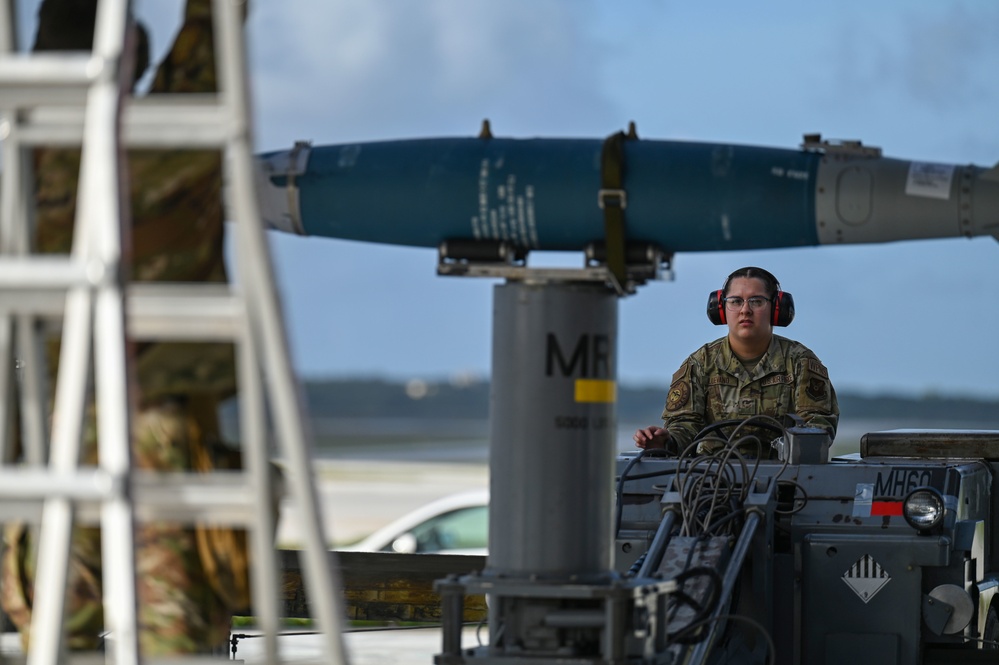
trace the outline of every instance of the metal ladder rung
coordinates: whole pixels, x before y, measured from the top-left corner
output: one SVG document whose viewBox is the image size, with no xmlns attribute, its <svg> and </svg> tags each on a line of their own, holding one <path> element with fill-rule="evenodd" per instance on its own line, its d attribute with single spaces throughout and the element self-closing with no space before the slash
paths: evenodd
<svg viewBox="0 0 999 665">
<path fill-rule="evenodd" d="M 84 103 L 89 86 L 103 74 L 107 64 L 103 58 L 87 53 L 63 53 L 57 54 L 36 53 L 31 55 L 11 54 L 0 57 L 0 85 L 5 90 L 0 104 L 4 108 L 21 108 L 53 103 L 78 105 Z"/>
<path fill-rule="evenodd" d="M 202 506 L 197 509 L 187 509 L 177 506 L 164 507 L 163 510 L 151 505 L 136 506 L 133 512 L 137 522 L 170 522 L 184 524 L 213 524 L 240 527 L 251 529 L 259 522 L 256 511 L 246 506 L 219 504 L 211 507 Z M 19 500 L 5 500 L 0 506 L 0 521 L 7 523 L 17 522 L 38 523 L 42 520 L 45 501 L 17 499 Z M 99 502 L 81 502 L 76 506 L 75 514 L 77 523 L 86 526 L 98 526 L 101 522 L 101 507 Z"/>
<path fill-rule="evenodd" d="M 226 142 L 238 129 L 226 122 L 226 109 L 221 106 L 217 95 L 192 95 L 178 100 L 169 95 L 155 95 L 139 98 L 130 98 L 124 105 L 122 124 L 122 142 L 130 148 L 223 148 Z M 79 146 L 83 138 L 84 112 L 82 108 L 55 106 L 40 106 L 24 113 L 17 127 L 17 139 L 26 146 Z"/>
<path fill-rule="evenodd" d="M 34 468 L 21 468 L 15 471 L 0 470 L 0 500 L 15 499 L 37 501 L 53 498 L 98 501 L 121 491 L 120 481 L 117 485 L 107 473 L 99 469 L 83 469 L 70 473 L 62 473 L 50 470 L 47 466 Z"/>
<path fill-rule="evenodd" d="M 134 472 L 132 480 L 131 494 L 136 504 L 135 518 L 145 522 L 164 521 L 186 523 L 211 523 L 251 527 L 258 521 L 253 494 L 246 473 L 237 471 L 216 471 L 211 474 Z M 73 473 L 55 473 L 43 467 L 0 472 L 0 519 L 7 521 L 23 520 L 36 523 L 41 520 L 43 506 L 47 500 L 71 500 L 77 505 L 79 521 L 85 524 L 98 524 L 100 520 L 100 502 L 125 493 L 124 479 L 115 480 L 99 468 L 85 468 Z"/>
<path fill-rule="evenodd" d="M 132 284 L 127 290 L 126 312 L 129 337 L 146 340 L 239 341 L 246 332 L 242 326 L 245 316 L 243 299 L 225 285 L 197 284 Z"/>
<path fill-rule="evenodd" d="M 217 656 L 186 656 L 181 659 L 174 657 L 147 658 L 143 659 L 143 665 L 218 665 L 227 661 Z M 94 654 L 70 652 L 61 663 L 68 665 L 104 665 L 108 662 L 104 654 Z M 26 656 L 20 654 L 4 654 L 4 665 L 26 665 Z M 297 659 L 293 662 L 299 663 L 308 662 Z M 109 640 L 113 640 L 113 635 L 108 635 Z"/>
<path fill-rule="evenodd" d="M 127 147 L 222 148 L 239 129 L 227 121 L 227 111 L 214 96 L 203 101 L 168 102 L 153 96 L 137 99 L 126 105 L 123 122 L 123 141 Z"/>
<path fill-rule="evenodd" d="M 51 318 L 61 317 L 65 312 L 66 290 L 57 288 L 42 289 L 25 287 L 16 290 L 5 286 L 0 292 L 0 316 L 11 316 L 17 314 L 30 314 L 42 317 Z"/>
<path fill-rule="evenodd" d="M 137 340 L 208 341 L 240 342 L 244 337 L 245 304 L 242 298 L 226 286 L 196 283 L 186 284 L 150 284 L 132 284 L 126 291 L 126 316 L 129 336 Z M 60 318 L 65 314 L 66 292 L 65 287 L 53 286 L 43 287 L 22 285 L 18 288 L 0 285 L 0 316 L 27 314 L 47 318 Z"/>
<path fill-rule="evenodd" d="M 0 57 L 0 86 L 22 86 L 29 88 L 76 85 L 85 88 L 95 80 L 104 68 L 105 60 L 88 52 L 65 52 L 53 53 L 36 52 L 31 54 L 8 54 Z"/>
<path fill-rule="evenodd" d="M 208 522 L 252 527 L 259 519 L 255 505 L 255 497 L 246 473 L 239 471 L 216 471 L 210 474 L 134 472 L 132 489 L 135 500 L 135 516 L 140 521 Z"/>
<path fill-rule="evenodd" d="M 17 257 L 5 255 L 0 264 L 0 290 L 7 290 L 24 293 L 33 291 L 66 290 L 76 286 L 98 284 L 104 273 L 102 264 L 95 262 L 88 266 L 67 256 L 47 256 Z"/>
</svg>

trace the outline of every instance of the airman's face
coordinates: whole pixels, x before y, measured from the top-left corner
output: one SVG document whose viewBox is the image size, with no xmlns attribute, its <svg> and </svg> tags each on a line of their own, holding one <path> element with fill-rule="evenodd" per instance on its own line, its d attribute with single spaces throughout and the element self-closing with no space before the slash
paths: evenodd
<svg viewBox="0 0 999 665">
<path fill-rule="evenodd" d="M 741 277 L 732 280 L 726 297 L 737 297 L 742 298 L 744 302 L 741 308 L 735 311 L 726 308 L 726 317 L 730 339 L 742 341 L 750 345 L 768 343 L 774 331 L 771 320 L 772 303 L 768 303 L 757 309 L 751 309 L 748 300 L 753 297 L 761 297 L 769 299 L 765 284 L 762 279 Z"/>
</svg>

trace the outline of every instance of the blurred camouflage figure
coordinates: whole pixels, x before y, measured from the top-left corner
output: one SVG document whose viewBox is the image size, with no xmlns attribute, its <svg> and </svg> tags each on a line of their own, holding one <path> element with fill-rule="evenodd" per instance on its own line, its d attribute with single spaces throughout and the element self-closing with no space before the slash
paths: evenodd
<svg viewBox="0 0 999 665">
<path fill-rule="evenodd" d="M 206 652 L 226 645 L 233 611 L 248 607 L 247 558 L 244 531 L 157 523 L 139 525 L 136 533 L 140 647 L 144 656 Z M 131 278 L 135 281 L 226 282 L 223 249 L 222 165 L 219 151 L 172 151 L 131 151 L 127 154 L 132 207 Z M 234 348 L 228 343 L 143 343 L 132 348 L 138 387 L 138 412 L 133 421 L 132 463 L 139 469 L 167 471 L 202 471 L 238 465 L 237 454 L 220 445 L 218 405 L 235 392 Z M 164 60 L 157 66 L 149 93 L 207 93 L 217 90 L 210 0 L 187 0 L 181 28 Z M 39 149 L 35 153 L 38 252 L 67 253 L 71 247 L 80 159 L 79 150 Z M 100 535 L 96 528 L 75 529 L 68 604 L 67 637 L 70 649 L 97 649 L 103 630 Z M 22 525 L 8 526 L 0 589 L 4 609 L 19 628 L 27 647 L 34 573 L 34 544 Z M 90 50 L 98 0 L 44 0 L 40 8 L 35 50 Z M 84 444 L 85 463 L 96 463 L 96 435 L 92 409 Z M 136 81 L 148 62 L 148 39 L 139 29 Z M 59 347 L 53 342 L 49 355 L 50 377 L 54 377 Z"/>
</svg>

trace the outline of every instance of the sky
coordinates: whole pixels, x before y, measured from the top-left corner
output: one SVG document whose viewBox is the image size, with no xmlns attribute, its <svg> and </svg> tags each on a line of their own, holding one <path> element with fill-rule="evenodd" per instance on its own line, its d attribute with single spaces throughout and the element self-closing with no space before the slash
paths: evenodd
<svg viewBox="0 0 999 665">
<path fill-rule="evenodd" d="M 719 142 L 795 149 L 808 132 L 880 146 L 888 157 L 989 167 L 999 162 L 999 3 L 901 0 L 736 1 L 458 0 L 260 0 L 250 3 L 248 30 L 257 148 L 262 152 L 289 148 L 299 139 L 318 145 L 412 138 L 473 136 L 488 117 L 494 136 L 603 138 L 635 121 L 641 138 Z M 797 318 L 783 333 L 806 344 L 823 360 L 838 391 L 999 398 L 999 245 L 993 238 L 957 239 L 779 250 L 678 254 L 673 263 L 674 280 L 650 283 L 619 303 L 618 380 L 628 386 L 663 386 L 689 352 L 723 334 L 704 315 L 706 297 L 734 268 L 755 264 L 771 270 L 796 300 Z M 305 378 L 362 376 L 408 380 L 489 377 L 494 280 L 436 276 L 436 251 L 271 233 L 271 241 L 296 369 Z M 182 0 L 137 0 L 137 11 L 152 28 L 154 52 L 166 49 L 182 8 Z M 581 256 L 543 253 L 530 256 L 531 265 L 581 265 Z"/>
</svg>

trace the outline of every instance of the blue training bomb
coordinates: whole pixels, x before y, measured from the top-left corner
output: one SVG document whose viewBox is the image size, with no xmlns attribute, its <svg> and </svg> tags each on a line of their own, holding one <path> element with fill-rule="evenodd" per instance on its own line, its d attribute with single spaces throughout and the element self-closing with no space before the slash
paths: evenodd
<svg viewBox="0 0 999 665">
<path fill-rule="evenodd" d="M 624 216 L 624 235 L 628 242 L 653 244 L 666 252 L 737 250 L 997 234 L 999 230 L 999 166 L 992 169 L 892 159 L 858 142 L 830 142 L 808 135 L 799 150 L 693 142 L 642 140 L 621 135 L 616 159 L 607 162 L 606 141 L 595 139 L 438 138 L 317 146 L 298 144 L 294 149 L 259 156 L 262 210 L 270 227 L 299 234 L 433 248 L 448 240 L 502 240 L 526 250 L 578 250 L 605 238 L 604 205 L 621 206 Z M 618 187 L 607 192 L 608 168 L 618 172 Z"/>
</svg>

